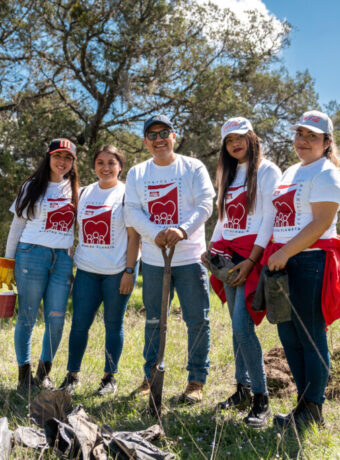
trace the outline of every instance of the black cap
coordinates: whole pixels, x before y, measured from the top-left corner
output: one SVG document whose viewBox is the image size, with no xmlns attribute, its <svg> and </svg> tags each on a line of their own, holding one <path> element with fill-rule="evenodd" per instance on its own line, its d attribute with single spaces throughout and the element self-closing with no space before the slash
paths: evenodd
<svg viewBox="0 0 340 460">
<path fill-rule="evenodd" d="M 174 126 L 173 125 L 167 116 L 160 114 L 156 114 L 158 115 L 155 115 L 146 120 L 144 124 L 144 138 L 146 133 L 146 132 L 152 125 L 157 124 L 163 124 L 170 128 L 173 132 L 174 128 Z"/>
<path fill-rule="evenodd" d="M 67 151 L 71 153 L 76 160 L 76 146 L 69 140 L 65 138 L 60 138 L 58 139 L 53 139 L 50 144 L 48 148 L 47 153 L 50 154 L 54 153 L 57 151 Z"/>
</svg>

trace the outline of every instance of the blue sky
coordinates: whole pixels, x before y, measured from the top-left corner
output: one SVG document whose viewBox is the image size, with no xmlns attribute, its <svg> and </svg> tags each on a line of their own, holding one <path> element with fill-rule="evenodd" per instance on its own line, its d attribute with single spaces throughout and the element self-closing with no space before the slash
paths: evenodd
<svg viewBox="0 0 340 460">
<path fill-rule="evenodd" d="M 336 100 L 340 105 L 340 0 L 262 0 L 268 11 L 281 20 L 285 18 L 293 27 L 290 37 L 291 45 L 283 51 L 282 55 L 286 68 L 294 75 L 296 71 L 301 71 L 308 69 L 315 82 L 315 86 L 321 104 L 326 104 L 331 100 Z"/>
</svg>

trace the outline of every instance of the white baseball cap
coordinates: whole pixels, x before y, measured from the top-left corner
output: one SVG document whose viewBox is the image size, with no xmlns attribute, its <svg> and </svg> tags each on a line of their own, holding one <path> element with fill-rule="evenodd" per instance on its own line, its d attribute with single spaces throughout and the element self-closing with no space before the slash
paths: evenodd
<svg viewBox="0 0 340 460">
<path fill-rule="evenodd" d="M 227 120 L 224 124 L 221 129 L 221 133 L 222 141 L 222 143 L 227 135 L 232 133 L 239 134 L 245 134 L 249 131 L 253 131 L 253 128 L 250 122 L 250 121 L 245 118 L 241 117 L 234 117 L 236 118 L 231 118 Z"/>
<path fill-rule="evenodd" d="M 316 133 L 322 134 L 323 133 L 333 134 L 333 124 L 331 119 L 324 113 L 316 110 L 312 110 L 304 113 L 300 119 L 298 123 L 290 127 L 291 130 L 295 130 L 300 127 L 304 127 Z"/>
</svg>

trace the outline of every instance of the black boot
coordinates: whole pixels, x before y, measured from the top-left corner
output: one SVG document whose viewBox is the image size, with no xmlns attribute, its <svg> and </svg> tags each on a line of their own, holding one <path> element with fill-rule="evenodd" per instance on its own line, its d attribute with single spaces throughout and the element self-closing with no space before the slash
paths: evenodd
<svg viewBox="0 0 340 460">
<path fill-rule="evenodd" d="M 50 362 L 44 362 L 40 360 L 39 361 L 39 362 L 35 378 L 35 383 L 45 389 L 51 390 L 55 389 L 48 375 L 50 372 L 52 367 L 52 363 Z"/>
<path fill-rule="evenodd" d="M 295 422 L 298 428 L 307 428 L 311 426 L 315 422 L 319 426 L 324 426 L 325 422 L 322 413 L 322 404 L 318 404 L 311 401 L 305 400 L 304 408 L 298 413 L 294 415 Z"/>
<path fill-rule="evenodd" d="M 33 378 L 31 370 L 31 366 L 30 363 L 28 363 L 18 367 L 19 372 L 18 379 L 18 384 L 17 389 L 21 391 L 28 391 L 37 389 L 37 387 Z"/>
<path fill-rule="evenodd" d="M 250 387 L 238 383 L 236 392 L 226 400 L 218 403 L 218 408 L 223 409 L 237 409 L 242 410 L 246 409 L 250 406 L 252 402 L 252 398 L 251 394 Z"/>
<path fill-rule="evenodd" d="M 247 425 L 256 428 L 260 428 L 266 426 L 271 413 L 269 406 L 269 400 L 268 395 L 260 394 L 254 394 L 253 405 L 248 415 L 244 420 Z"/>
<path fill-rule="evenodd" d="M 298 396 L 297 403 L 296 407 L 293 410 L 287 414 L 278 414 L 273 417 L 273 424 L 274 424 L 281 428 L 287 428 L 290 424 L 295 422 L 295 417 L 297 417 L 301 411 L 302 412 L 305 408 L 305 400 L 303 396 Z"/>
</svg>

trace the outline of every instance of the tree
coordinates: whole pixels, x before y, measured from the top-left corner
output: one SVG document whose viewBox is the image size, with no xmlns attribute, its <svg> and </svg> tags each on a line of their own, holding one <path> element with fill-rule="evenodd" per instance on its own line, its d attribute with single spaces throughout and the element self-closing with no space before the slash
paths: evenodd
<svg viewBox="0 0 340 460">
<path fill-rule="evenodd" d="M 30 14 L 24 18 L 20 37 L 23 47 L 27 74 L 47 88 L 51 87 L 78 117 L 84 127 L 78 135 L 78 142 L 91 146 L 96 143 L 101 133 L 123 127 L 129 130 L 136 129 L 136 124 L 156 110 L 169 111 L 175 119 L 182 110 L 182 104 L 199 86 L 203 75 L 217 65 L 224 65 L 232 79 L 239 80 L 259 66 L 269 62 L 286 37 L 288 26 L 274 33 L 271 22 L 253 12 L 248 29 L 242 28 L 234 15 L 228 9 L 222 10 L 213 5 L 203 7 L 190 0 L 83 0 L 52 0 L 48 2 L 36 0 L 31 7 Z M 263 38 L 256 42 L 248 35 L 252 31 L 252 37 Z M 271 46 L 266 45 L 269 36 L 272 41 Z"/>
</svg>

